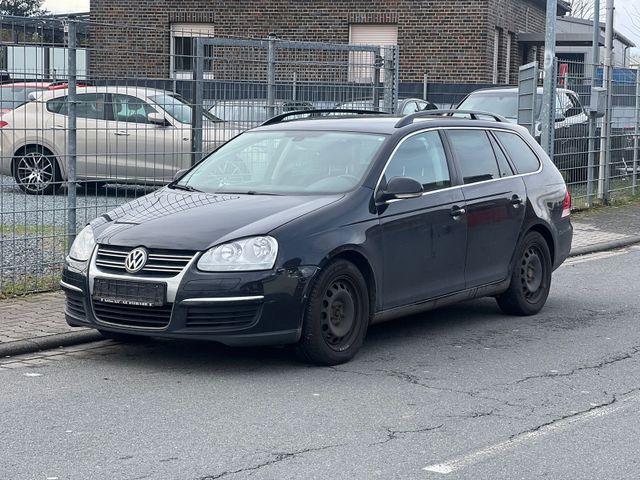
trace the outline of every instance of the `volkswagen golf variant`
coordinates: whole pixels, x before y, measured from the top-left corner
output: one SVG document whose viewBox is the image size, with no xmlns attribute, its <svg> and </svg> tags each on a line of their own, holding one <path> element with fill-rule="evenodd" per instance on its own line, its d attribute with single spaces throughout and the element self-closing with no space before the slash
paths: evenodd
<svg viewBox="0 0 640 480">
<path fill-rule="evenodd" d="M 331 116 L 298 120 L 291 113 L 283 114 L 231 140 L 163 188 L 97 217 L 78 234 L 67 258 L 61 283 L 66 295 L 65 314 L 69 325 L 96 328 L 109 338 L 131 339 L 140 336 L 204 339 L 231 345 L 293 345 L 302 358 L 316 364 L 332 365 L 350 360 L 360 348 L 369 325 L 471 298 L 492 296 L 507 315 L 534 315 L 542 309 L 550 290 L 552 273 L 566 258 L 571 246 L 570 197 L 562 176 L 527 131 L 496 116 L 494 122 L 472 112 L 463 118 L 432 110 L 401 117 L 386 115 Z"/>
</svg>

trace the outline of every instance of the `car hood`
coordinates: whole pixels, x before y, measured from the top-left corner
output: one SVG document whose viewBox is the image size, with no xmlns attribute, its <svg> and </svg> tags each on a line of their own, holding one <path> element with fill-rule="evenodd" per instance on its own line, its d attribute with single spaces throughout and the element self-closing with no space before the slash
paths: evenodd
<svg viewBox="0 0 640 480">
<path fill-rule="evenodd" d="M 204 250 L 216 244 L 247 236 L 267 234 L 272 230 L 301 216 L 323 207 L 340 199 L 343 195 L 303 196 L 284 196 L 212 194 L 174 190 L 165 188 L 116 208 L 91 222 L 97 243 L 124 246 L 187 250 Z"/>
</svg>

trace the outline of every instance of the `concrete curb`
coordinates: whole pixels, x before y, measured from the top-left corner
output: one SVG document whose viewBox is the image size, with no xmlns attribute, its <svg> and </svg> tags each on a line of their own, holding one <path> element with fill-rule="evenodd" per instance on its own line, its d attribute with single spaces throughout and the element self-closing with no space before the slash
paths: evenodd
<svg viewBox="0 0 640 480">
<path fill-rule="evenodd" d="M 621 248 L 635 244 L 640 243 L 640 236 L 631 236 L 607 242 L 599 243 L 577 248 L 571 250 L 569 257 L 573 257 Z"/>
<path fill-rule="evenodd" d="M 105 339 L 97 330 L 85 330 L 80 331 L 63 333 L 4 343 L 0 343 L 0 357 L 15 356 L 45 350 L 91 342 Z"/>
</svg>

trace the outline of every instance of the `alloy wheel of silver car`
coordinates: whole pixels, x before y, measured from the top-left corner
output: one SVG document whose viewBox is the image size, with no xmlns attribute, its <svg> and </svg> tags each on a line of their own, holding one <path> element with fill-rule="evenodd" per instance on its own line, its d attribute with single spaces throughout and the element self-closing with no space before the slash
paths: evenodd
<svg viewBox="0 0 640 480">
<path fill-rule="evenodd" d="M 60 178 L 56 161 L 54 157 L 45 153 L 40 149 L 33 149 L 26 152 L 17 159 L 15 167 L 15 179 L 21 189 L 28 194 L 48 194 L 53 193 L 60 187 Z"/>
</svg>

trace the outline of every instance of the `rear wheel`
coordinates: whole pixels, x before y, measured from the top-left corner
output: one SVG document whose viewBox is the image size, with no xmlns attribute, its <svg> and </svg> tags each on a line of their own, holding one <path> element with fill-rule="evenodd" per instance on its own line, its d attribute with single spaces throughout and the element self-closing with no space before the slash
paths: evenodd
<svg viewBox="0 0 640 480">
<path fill-rule="evenodd" d="M 345 260 L 338 260 L 331 263 L 321 271 L 312 288 L 308 301 L 304 319 L 301 339 L 295 348 L 300 358 L 308 362 L 320 365 L 334 365 L 346 362 L 353 358 L 363 343 L 370 317 L 368 291 L 366 281 L 356 266 Z"/>
<path fill-rule="evenodd" d="M 504 313 L 516 315 L 533 315 L 539 312 L 545 304 L 550 290 L 552 265 L 550 251 L 545 239 L 539 232 L 531 231 L 525 236 L 519 245 L 510 283 L 508 290 L 496 298 L 499 306 Z"/>
<path fill-rule="evenodd" d="M 62 183 L 62 179 L 57 161 L 54 155 L 46 148 L 39 146 L 32 146 L 26 148 L 20 153 L 16 155 L 14 170 L 14 177 L 19 187 L 27 194 L 53 194 L 58 191 Z"/>
</svg>

